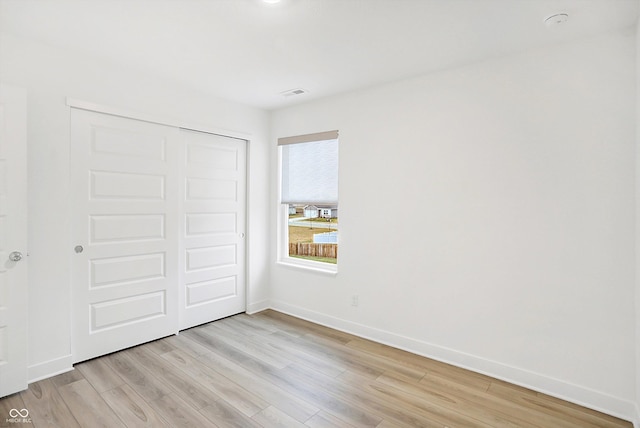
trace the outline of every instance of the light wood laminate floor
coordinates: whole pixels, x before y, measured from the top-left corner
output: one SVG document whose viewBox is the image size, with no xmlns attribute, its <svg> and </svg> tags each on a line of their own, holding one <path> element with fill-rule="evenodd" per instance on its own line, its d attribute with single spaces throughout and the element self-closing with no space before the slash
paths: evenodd
<svg viewBox="0 0 640 428">
<path fill-rule="evenodd" d="M 78 364 L 73 371 L 32 384 L 28 390 L 0 400 L 0 426 L 30 426 L 6 421 L 11 409 L 28 409 L 32 426 L 85 427 L 351 427 L 574 427 L 632 427 L 628 422 L 485 376 L 382 345 L 272 311 L 251 315 L 242 314 L 200 326 L 170 337 Z"/>
</svg>

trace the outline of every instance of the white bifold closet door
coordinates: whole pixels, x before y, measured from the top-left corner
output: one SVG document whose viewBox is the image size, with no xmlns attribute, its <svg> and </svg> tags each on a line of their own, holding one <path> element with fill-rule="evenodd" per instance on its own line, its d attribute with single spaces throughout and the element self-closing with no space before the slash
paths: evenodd
<svg viewBox="0 0 640 428">
<path fill-rule="evenodd" d="M 176 333 L 181 329 L 245 311 L 244 252 L 245 178 L 227 174 L 230 167 L 228 152 L 236 151 L 236 174 L 244 174 L 246 141 L 183 130 L 175 127 L 71 108 L 71 135 L 72 241 L 73 357 L 77 362 Z M 220 141 L 227 140 L 243 148 L 222 150 Z M 232 240 L 230 214 L 236 219 Z M 230 200 L 243 200 L 231 208 Z M 214 160 L 217 151 L 223 157 Z"/>
</svg>

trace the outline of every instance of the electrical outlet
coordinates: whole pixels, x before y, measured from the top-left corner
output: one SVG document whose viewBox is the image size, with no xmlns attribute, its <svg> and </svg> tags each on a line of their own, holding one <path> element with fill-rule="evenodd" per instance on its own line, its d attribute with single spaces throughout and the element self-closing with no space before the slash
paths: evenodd
<svg viewBox="0 0 640 428">
<path fill-rule="evenodd" d="M 351 300 L 351 306 L 356 307 L 359 305 L 359 296 L 357 295 L 352 295 Z"/>
</svg>

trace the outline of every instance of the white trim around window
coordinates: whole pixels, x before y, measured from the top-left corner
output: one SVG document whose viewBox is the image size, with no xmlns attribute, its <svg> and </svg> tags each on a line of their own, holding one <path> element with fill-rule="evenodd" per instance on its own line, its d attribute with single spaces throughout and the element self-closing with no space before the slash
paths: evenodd
<svg viewBox="0 0 640 428">
<path fill-rule="evenodd" d="M 297 269 L 331 275 L 336 275 L 338 271 L 338 264 L 328 263 L 289 256 L 289 203 L 292 201 L 282 199 L 283 151 L 283 146 L 315 142 L 320 142 L 337 143 L 338 131 L 329 131 L 320 133 L 282 138 L 278 139 L 278 182 L 278 190 L 277 199 L 278 203 L 277 218 L 277 264 L 290 268 Z M 335 195 L 332 199 L 331 205 L 337 205 L 338 201 L 337 188 L 337 184 L 335 184 Z M 331 162 L 335 162 L 335 174 L 337 174 L 337 158 Z M 306 203 L 309 201 L 293 201 L 293 203 Z M 336 150 L 337 157 L 337 146 L 335 146 Z"/>
</svg>

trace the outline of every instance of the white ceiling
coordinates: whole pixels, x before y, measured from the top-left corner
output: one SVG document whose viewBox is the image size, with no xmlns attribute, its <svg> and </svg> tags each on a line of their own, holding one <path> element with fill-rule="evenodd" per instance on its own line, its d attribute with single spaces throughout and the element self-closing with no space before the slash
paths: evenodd
<svg viewBox="0 0 640 428">
<path fill-rule="evenodd" d="M 124 64 L 218 96 L 262 108 L 271 109 L 476 61 L 634 26 L 638 17 L 639 0 L 283 0 L 279 5 L 268 5 L 258 0 L 0 0 L 0 32 L 28 38 L 91 56 L 99 60 Z M 552 28 L 543 25 L 544 18 L 558 12 L 569 13 L 568 23 Z M 307 94 L 285 98 L 279 93 L 298 87 L 308 90 Z"/>
</svg>

